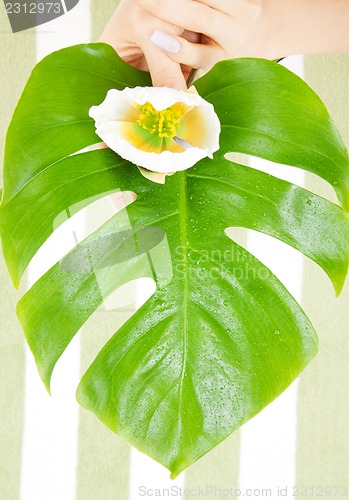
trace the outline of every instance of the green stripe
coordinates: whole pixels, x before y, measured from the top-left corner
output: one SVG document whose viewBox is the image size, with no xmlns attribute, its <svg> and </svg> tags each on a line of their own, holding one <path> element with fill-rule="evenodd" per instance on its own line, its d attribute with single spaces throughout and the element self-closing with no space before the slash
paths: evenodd
<svg viewBox="0 0 349 500">
<path fill-rule="evenodd" d="M 239 452 L 240 444 L 239 431 L 237 431 L 228 438 L 220 445 L 205 456 L 189 468 L 186 473 L 185 488 L 193 490 L 192 496 L 201 494 L 205 498 L 212 498 L 223 497 L 227 495 L 223 490 L 238 489 L 239 461 Z"/>
<path fill-rule="evenodd" d="M 317 486 L 349 485 L 349 428 L 348 424 L 349 406 L 349 391 L 348 387 L 349 371 L 349 286 L 348 282 L 339 300 L 335 299 L 333 290 L 329 282 L 320 270 L 306 260 L 304 272 L 303 295 L 303 307 L 312 320 L 318 333 L 320 341 L 320 351 L 318 355 L 301 377 L 299 389 L 297 451 L 297 485 Z M 327 106 L 347 145 L 349 144 L 349 101 L 348 96 L 349 74 L 349 55 L 340 56 L 317 56 L 306 58 L 305 67 L 306 80 L 322 98 Z M 317 190 L 323 195 L 333 199 L 333 189 L 324 186 L 322 182 L 307 175 L 306 180 L 306 187 L 311 190 Z M 314 495 L 326 493 L 320 489 L 314 491 Z M 314 498 L 308 489 L 307 498 Z M 333 489 L 331 499 L 336 497 Z"/>
<path fill-rule="evenodd" d="M 91 37 L 92 41 L 97 41 L 116 8 L 119 0 L 105 0 L 102 2 L 99 0 L 91 0 L 91 24 L 92 22 L 91 31 Z"/>
<path fill-rule="evenodd" d="M 15 309 L 19 294 L 14 289 L 9 279 L 2 255 L 0 253 L 0 277 L 1 289 L 0 312 L 0 378 L 1 382 L 0 397 L 0 499 L 15 500 L 19 499 L 23 429 L 24 425 L 24 383 L 25 363 L 24 336 L 15 315 Z M 0 52 L 1 68 L 0 77 L 1 99 L 0 130 L 0 154 L 2 159 L 3 155 L 5 136 L 14 108 L 31 70 L 35 63 L 36 51 L 35 31 L 31 30 L 13 35 L 6 14 L 3 2 L 0 3 Z"/>
</svg>

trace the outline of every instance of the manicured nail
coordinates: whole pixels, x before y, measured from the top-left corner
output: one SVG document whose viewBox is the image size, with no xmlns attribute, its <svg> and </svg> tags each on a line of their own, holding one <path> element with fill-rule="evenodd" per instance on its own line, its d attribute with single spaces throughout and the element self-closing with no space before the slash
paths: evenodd
<svg viewBox="0 0 349 500">
<path fill-rule="evenodd" d="M 155 30 L 150 39 L 155 44 L 167 52 L 174 54 L 178 53 L 180 51 L 181 47 L 179 41 L 170 35 L 166 33 L 161 30 L 157 29 L 158 30 Z"/>
</svg>

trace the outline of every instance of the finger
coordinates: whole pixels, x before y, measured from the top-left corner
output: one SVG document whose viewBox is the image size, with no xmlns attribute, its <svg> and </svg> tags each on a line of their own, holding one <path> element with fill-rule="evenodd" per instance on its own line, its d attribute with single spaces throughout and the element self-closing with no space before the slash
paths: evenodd
<svg viewBox="0 0 349 500">
<path fill-rule="evenodd" d="M 243 15 L 247 16 L 252 15 L 256 12 L 260 12 L 263 6 L 263 0 L 204 0 L 196 0 L 201 3 L 213 9 L 237 18 L 239 18 Z"/>
<path fill-rule="evenodd" d="M 236 6 L 236 4 L 242 4 L 240 3 L 247 1 L 245 0 L 228 0 L 230 1 L 224 0 L 196 0 L 201 3 L 206 5 L 214 9 L 224 13 L 228 13 L 232 11 Z"/>
<path fill-rule="evenodd" d="M 155 16 L 172 24 L 193 32 L 205 34 L 221 45 L 223 44 L 229 32 L 229 16 L 213 9 L 199 2 L 191 0 L 133 0 L 137 5 L 151 13 Z"/>
<path fill-rule="evenodd" d="M 191 72 L 193 68 L 192 68 L 188 66 L 183 64 L 183 66 L 181 63 L 181 66 L 182 72 L 186 82 L 187 88 L 188 86 L 188 79 L 190 76 Z"/>
<path fill-rule="evenodd" d="M 180 36 L 186 40 L 193 43 L 201 43 L 201 39 L 202 35 L 199 33 L 197 33 L 185 30 L 181 35 L 181 33 L 177 33 L 178 36 Z"/>
<path fill-rule="evenodd" d="M 158 48 L 148 39 L 141 44 L 141 47 L 144 53 L 152 79 L 153 86 L 160 86 L 174 88 L 181 90 L 186 90 L 186 82 L 179 63 L 171 59 L 168 55 Z"/>
<path fill-rule="evenodd" d="M 210 70 L 215 63 L 224 58 L 224 53 L 220 46 L 213 44 L 202 44 L 189 42 L 181 37 L 173 36 L 166 33 L 161 30 L 156 30 L 150 38 L 153 43 L 163 50 L 167 52 L 170 58 L 179 63 L 184 64 L 192 68 Z"/>
</svg>

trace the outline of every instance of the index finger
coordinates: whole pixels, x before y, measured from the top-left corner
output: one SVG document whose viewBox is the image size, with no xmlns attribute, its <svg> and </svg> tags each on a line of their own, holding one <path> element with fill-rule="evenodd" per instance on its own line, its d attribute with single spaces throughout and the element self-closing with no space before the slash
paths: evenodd
<svg viewBox="0 0 349 500">
<path fill-rule="evenodd" d="M 191 0 L 159 0 L 133 0 L 137 5 L 151 13 L 155 16 L 172 24 L 193 32 L 205 34 L 219 44 L 224 43 L 225 33 L 229 33 L 229 17 L 228 15 L 199 2 Z"/>
<path fill-rule="evenodd" d="M 180 64 L 169 57 L 161 50 L 156 47 L 150 40 L 141 41 L 140 45 L 146 59 L 152 80 L 153 86 L 161 86 L 179 89 L 180 90 L 186 90 L 187 86 Z"/>
</svg>

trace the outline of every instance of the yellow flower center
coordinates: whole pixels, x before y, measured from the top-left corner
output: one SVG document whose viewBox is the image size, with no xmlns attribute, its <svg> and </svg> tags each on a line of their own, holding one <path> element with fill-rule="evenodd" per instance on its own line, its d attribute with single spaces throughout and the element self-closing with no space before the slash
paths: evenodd
<svg viewBox="0 0 349 500">
<path fill-rule="evenodd" d="M 137 122 L 140 126 L 152 134 L 156 134 L 160 137 L 169 138 L 173 138 L 176 134 L 181 125 L 180 120 L 182 118 L 183 114 L 176 105 L 170 107 L 160 111 L 156 110 L 151 103 L 147 102 L 142 107 L 140 116 Z"/>
</svg>

